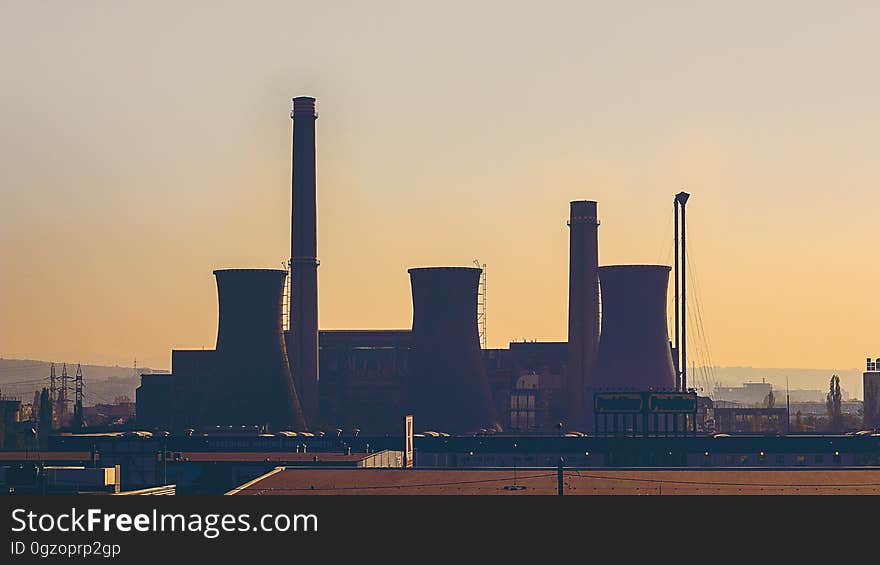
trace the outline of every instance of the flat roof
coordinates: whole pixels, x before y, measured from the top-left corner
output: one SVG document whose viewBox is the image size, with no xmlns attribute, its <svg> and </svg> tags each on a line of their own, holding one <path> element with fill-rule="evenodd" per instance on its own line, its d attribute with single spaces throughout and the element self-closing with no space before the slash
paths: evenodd
<svg viewBox="0 0 880 565">
<path fill-rule="evenodd" d="M 32 451 L 0 451 L 0 461 L 6 462 L 13 461 L 30 461 L 36 463 L 40 461 L 54 461 L 63 460 L 68 461 L 75 460 L 79 461 L 82 460 L 86 461 L 90 460 L 90 451 L 67 451 L 63 452 L 47 451 Z"/>
<path fill-rule="evenodd" d="M 167 450 L 175 456 L 179 455 L 181 461 L 186 460 L 195 462 L 204 461 L 249 462 L 267 462 L 287 463 L 314 462 L 317 456 L 317 462 L 324 463 L 349 463 L 363 461 L 382 452 L 348 454 L 337 452 L 216 452 L 183 452 Z M 169 457 L 168 461 L 173 461 Z"/>
<path fill-rule="evenodd" d="M 239 495 L 311 495 L 356 494 L 463 495 L 557 495 L 557 472 L 555 468 L 509 469 L 292 469 L 278 468 L 226 494 Z M 880 494 L 880 477 L 877 470 L 846 469 L 841 470 L 577 470 L 564 470 L 564 495 L 586 495 L 717 494 L 721 495 L 744 494 L 828 495 L 833 494 Z"/>
</svg>

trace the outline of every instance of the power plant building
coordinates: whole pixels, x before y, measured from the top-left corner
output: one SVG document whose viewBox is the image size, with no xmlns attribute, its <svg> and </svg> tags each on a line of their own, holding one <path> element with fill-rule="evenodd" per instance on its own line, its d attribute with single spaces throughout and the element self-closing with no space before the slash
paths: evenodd
<svg viewBox="0 0 880 565">
<path fill-rule="evenodd" d="M 172 375 L 144 375 L 137 391 L 137 418 L 140 425 L 177 429 L 205 427 L 216 425 L 254 426 L 275 429 L 305 429 L 305 423 L 291 375 L 281 324 L 282 291 L 286 271 L 263 269 L 215 270 L 218 288 L 219 316 L 216 350 L 202 351 L 173 351 L 172 356 Z"/>
<path fill-rule="evenodd" d="M 144 375 L 137 391 L 137 421 L 140 426 L 175 430 L 213 426 L 241 426 L 273 429 L 362 429 L 378 433 L 397 431 L 404 414 L 414 414 L 417 429 L 453 433 L 496 432 L 506 428 L 523 432 L 588 431 L 593 427 L 593 393 L 610 389 L 670 389 L 676 384 L 666 324 L 665 303 L 669 266 L 599 266 L 597 202 L 588 199 L 569 202 L 570 254 L 567 342 L 513 342 L 508 349 L 481 350 L 477 314 L 480 267 L 438 267 L 410 269 L 413 309 L 412 330 L 318 330 L 318 322 L 315 98 L 296 97 L 292 109 L 292 198 L 288 309 L 289 331 L 282 327 L 284 271 L 268 269 L 225 269 L 216 271 L 220 314 L 216 350 L 173 350 L 171 375 Z M 600 292 L 603 311 L 600 323 Z"/>
</svg>

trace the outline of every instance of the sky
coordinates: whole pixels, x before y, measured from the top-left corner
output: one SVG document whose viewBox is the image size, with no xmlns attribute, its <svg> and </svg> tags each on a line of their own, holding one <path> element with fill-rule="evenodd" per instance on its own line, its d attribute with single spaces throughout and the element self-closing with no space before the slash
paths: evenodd
<svg viewBox="0 0 880 565">
<path fill-rule="evenodd" d="M 290 98 L 301 95 L 317 97 L 319 309 L 323 329 L 410 327 L 411 299 L 407 267 L 487 264 L 488 346 L 502 347 L 512 340 L 564 340 L 567 334 L 568 202 L 584 198 L 599 201 L 601 263 L 672 263 L 672 205 L 674 193 L 687 189 L 692 322 L 691 362 L 762 367 L 853 368 L 880 354 L 878 293 L 880 76 L 876 71 L 880 4 L 873 2 L 319 2 L 3 1 L 0 10 L 0 356 L 88 363 L 131 364 L 169 369 L 171 348 L 213 348 L 217 335 L 215 268 L 280 267 L 290 254 Z"/>
</svg>

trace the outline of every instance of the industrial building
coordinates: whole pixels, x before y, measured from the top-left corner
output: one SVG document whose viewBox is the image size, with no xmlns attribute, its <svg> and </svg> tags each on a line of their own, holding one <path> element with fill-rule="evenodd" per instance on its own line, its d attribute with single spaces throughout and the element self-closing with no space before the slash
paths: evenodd
<svg viewBox="0 0 880 565">
<path fill-rule="evenodd" d="M 597 393 L 620 391 L 656 391 L 685 395 L 692 406 L 686 375 L 685 254 L 679 255 L 678 236 L 684 248 L 686 192 L 676 195 L 675 344 L 669 337 L 666 321 L 666 298 L 671 267 L 664 265 L 599 265 L 598 202 L 578 199 L 569 203 L 568 342 L 511 344 L 508 349 L 482 349 L 477 321 L 482 267 L 435 266 L 409 269 L 413 310 L 411 329 L 318 331 L 316 168 L 316 100 L 297 96 L 292 103 L 292 203 L 289 272 L 269 269 L 221 269 L 214 272 L 217 279 L 219 318 L 216 349 L 205 351 L 173 350 L 171 375 L 144 374 L 137 392 L 137 424 L 141 429 L 182 431 L 232 427 L 267 432 L 317 430 L 361 431 L 372 434 L 396 433 L 403 415 L 413 414 L 417 430 L 453 434 L 589 432 L 595 427 L 594 398 Z M 691 410 L 669 419 L 669 431 L 696 430 L 697 414 Z M 666 420 L 653 429 L 644 418 L 639 425 L 665 433 Z M 284 328 L 285 298 L 289 328 Z"/>
<path fill-rule="evenodd" d="M 0 494 L 11 495 L 43 494 L 58 495 L 85 494 L 115 494 L 120 492 L 120 465 L 102 467 L 94 465 L 62 464 L 48 464 L 34 460 L 21 460 L 21 454 L 13 452 L 8 454 L 3 453 L 0 459 L 4 464 L 0 465 Z"/>
<path fill-rule="evenodd" d="M 880 358 L 866 358 L 866 369 L 863 375 L 863 428 L 876 428 L 880 427 Z"/>
</svg>

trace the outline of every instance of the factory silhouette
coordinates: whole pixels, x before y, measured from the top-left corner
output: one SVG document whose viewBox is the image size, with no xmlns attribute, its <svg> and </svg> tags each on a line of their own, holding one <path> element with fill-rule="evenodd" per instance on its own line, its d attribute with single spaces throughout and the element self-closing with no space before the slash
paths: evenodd
<svg viewBox="0 0 880 565">
<path fill-rule="evenodd" d="M 570 203 L 568 342 L 514 342 L 506 349 L 482 349 L 477 317 L 482 267 L 436 266 L 409 269 L 413 306 L 412 329 L 319 331 L 318 324 L 318 276 L 315 132 L 317 116 L 314 97 L 293 98 L 291 250 L 288 269 L 216 269 L 219 315 L 215 350 L 173 350 L 171 374 L 143 374 L 137 393 L 137 422 L 142 429 L 183 430 L 240 427 L 270 432 L 289 430 L 361 429 L 372 434 L 400 433 L 405 415 L 413 414 L 416 428 L 454 435 L 554 431 L 591 432 L 614 425 L 629 430 L 676 431 L 695 428 L 696 393 L 686 383 L 686 329 L 678 320 L 685 299 L 682 257 L 676 241 L 676 342 L 671 342 L 665 317 L 670 265 L 599 265 L 597 202 L 583 199 Z M 639 395 L 658 393 L 671 403 L 684 401 L 685 410 L 627 410 L 625 404 Z M 675 196 L 676 232 L 684 234 L 685 192 Z"/>
</svg>

